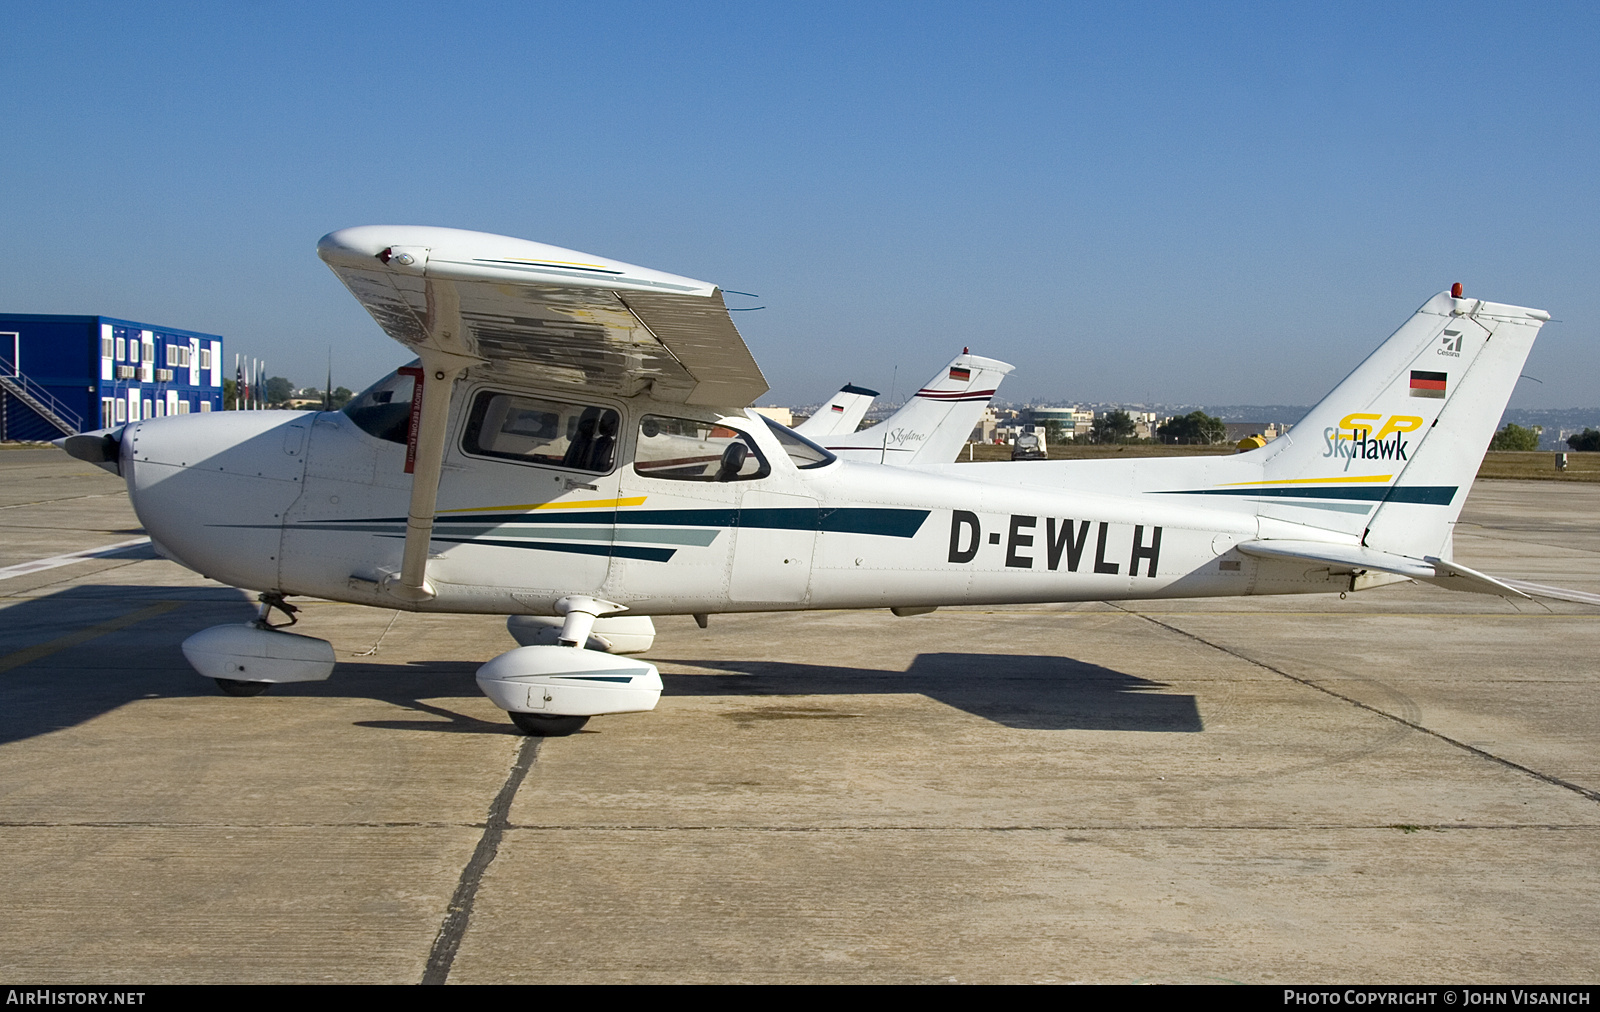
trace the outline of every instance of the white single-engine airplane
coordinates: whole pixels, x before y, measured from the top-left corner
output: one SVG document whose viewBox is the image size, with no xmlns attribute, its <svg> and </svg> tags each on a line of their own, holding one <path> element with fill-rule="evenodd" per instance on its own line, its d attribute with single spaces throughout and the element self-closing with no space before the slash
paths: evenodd
<svg viewBox="0 0 1600 1012">
<path fill-rule="evenodd" d="M 325 641 L 283 632 L 269 621 L 292 594 L 416 611 L 504 614 L 523 645 L 481 666 L 478 684 L 528 734 L 571 734 L 592 715 L 653 709 L 663 686 L 654 665 L 617 655 L 649 646 L 649 615 L 775 610 L 889 608 L 901 616 L 956 605 L 1352 591 L 1409 578 L 1455 589 L 1523 598 L 1524 590 L 1451 561 L 1452 527 L 1546 312 L 1442 293 L 1430 299 L 1287 435 L 1255 451 L 1216 457 L 898 467 L 848 461 L 745 408 L 768 388 L 713 285 L 534 242 L 438 227 L 374 226 L 340 230 L 320 240 L 319 254 L 386 332 L 418 357 L 333 413 L 247 412 L 160 417 L 65 440 L 69 452 L 119 472 L 158 551 L 203 575 L 262 594 L 261 616 L 250 625 L 212 627 L 184 642 L 190 663 L 235 695 L 330 675 L 334 651 Z"/>
</svg>

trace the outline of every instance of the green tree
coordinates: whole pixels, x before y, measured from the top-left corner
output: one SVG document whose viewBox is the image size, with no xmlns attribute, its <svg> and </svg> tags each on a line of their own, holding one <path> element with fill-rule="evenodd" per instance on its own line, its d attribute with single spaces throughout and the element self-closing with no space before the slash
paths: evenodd
<svg viewBox="0 0 1600 1012">
<path fill-rule="evenodd" d="M 1490 451 L 1536 451 L 1539 447 L 1541 432 L 1540 427 L 1526 428 L 1508 422 L 1502 429 L 1495 433 L 1489 446 Z"/>
<path fill-rule="evenodd" d="M 1184 444 L 1209 445 L 1222 441 L 1226 435 L 1226 426 L 1221 420 L 1197 410 L 1187 415 L 1173 418 L 1158 427 L 1157 435 L 1163 442 Z"/>
<path fill-rule="evenodd" d="M 235 380 L 231 379 L 225 379 L 224 383 L 223 410 L 238 410 L 237 397 L 237 385 Z"/>
<path fill-rule="evenodd" d="M 1589 452 L 1600 451 L 1600 430 L 1587 426 L 1582 433 L 1576 433 L 1566 438 L 1566 442 L 1571 450 Z"/>
<path fill-rule="evenodd" d="M 288 379 L 280 376 L 268 378 L 265 384 L 265 402 L 270 405 L 279 405 L 289 400 L 293 393 L 293 387 Z"/>
<path fill-rule="evenodd" d="M 340 386 L 333 389 L 329 405 L 331 410 L 340 410 L 347 404 L 354 395 L 353 391 L 343 386 Z"/>
<path fill-rule="evenodd" d="M 1103 413 L 1094 419 L 1090 435 L 1092 442 L 1105 444 L 1127 442 L 1133 437 L 1135 430 L 1135 423 L 1129 414 L 1122 409 Z"/>
</svg>

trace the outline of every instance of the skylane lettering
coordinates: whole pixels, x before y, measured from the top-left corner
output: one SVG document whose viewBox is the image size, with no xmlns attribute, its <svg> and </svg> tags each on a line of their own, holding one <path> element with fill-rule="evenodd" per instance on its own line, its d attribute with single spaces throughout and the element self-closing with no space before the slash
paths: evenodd
<svg viewBox="0 0 1600 1012">
<path fill-rule="evenodd" d="M 1145 576 L 1154 578 L 1157 573 L 1163 527 L 1151 526 L 1147 535 L 1145 526 L 1043 517 L 1011 514 L 1004 537 L 1005 564 L 1007 568 L 1060 570 L 1064 562 L 1066 571 L 1076 573 L 1084 563 L 1092 527 L 1096 529 L 1092 573 L 1102 575 L 1120 575 L 1123 563 L 1108 560 L 1120 558 L 1122 551 L 1128 551 L 1127 574 L 1137 577 L 1142 562 L 1146 564 Z M 1000 546 L 1002 534 L 995 530 L 985 538 L 978 514 L 957 509 L 952 512 L 948 561 L 957 564 L 973 562 L 984 545 Z M 1131 539 L 1113 529 L 1125 530 L 1131 526 Z M 1129 549 L 1120 547 L 1131 542 Z"/>
</svg>

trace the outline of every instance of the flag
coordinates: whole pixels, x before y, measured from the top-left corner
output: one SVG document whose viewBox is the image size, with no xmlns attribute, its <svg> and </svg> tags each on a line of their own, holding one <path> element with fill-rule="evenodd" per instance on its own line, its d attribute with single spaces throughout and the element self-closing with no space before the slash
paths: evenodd
<svg viewBox="0 0 1600 1012">
<path fill-rule="evenodd" d="M 966 381 L 970 380 L 970 370 L 966 368 L 953 367 L 949 369 L 949 380 Z"/>
<path fill-rule="evenodd" d="M 1410 396 L 1427 398 L 1442 399 L 1446 397 L 1447 373 L 1417 370 L 1411 370 L 1410 375 Z"/>
</svg>

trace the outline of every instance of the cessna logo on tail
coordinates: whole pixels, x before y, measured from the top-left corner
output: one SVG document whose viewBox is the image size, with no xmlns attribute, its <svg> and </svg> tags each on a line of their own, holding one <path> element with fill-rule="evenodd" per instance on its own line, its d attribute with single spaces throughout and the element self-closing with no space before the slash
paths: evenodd
<svg viewBox="0 0 1600 1012">
<path fill-rule="evenodd" d="M 1419 416 L 1393 415 L 1386 417 L 1371 413 L 1352 413 L 1341 419 L 1339 426 L 1326 428 L 1324 432 L 1325 448 L 1323 458 L 1341 457 L 1349 460 L 1408 460 L 1407 451 L 1410 444 L 1402 436 L 1422 429 L 1424 419 Z M 1385 439 L 1392 435 L 1392 440 Z"/>
<path fill-rule="evenodd" d="M 1445 330 L 1442 337 L 1442 346 L 1436 350 L 1436 354 L 1443 356 L 1455 357 L 1459 358 L 1462 348 L 1462 337 L 1460 331 Z"/>
<path fill-rule="evenodd" d="M 1058 572 L 1064 561 L 1067 572 L 1077 572 L 1085 557 L 1091 526 L 1097 526 L 1092 572 L 1103 575 L 1120 575 L 1122 563 L 1106 560 L 1113 524 L 1044 517 L 1041 530 L 1041 517 L 1011 514 L 1005 539 L 1005 565 L 1010 568 L 1032 569 L 1038 562 L 1042 568 Z M 985 541 L 978 515 L 972 512 L 955 509 L 952 514 L 948 562 L 966 563 L 974 560 Z M 1129 575 L 1138 576 L 1141 562 L 1148 562 L 1146 576 L 1156 577 L 1162 534 L 1161 526 L 1151 527 L 1148 542 L 1144 525 L 1133 525 L 1131 548 L 1127 563 Z M 1001 545 L 1002 534 L 997 531 L 988 534 L 987 545 Z"/>
</svg>

